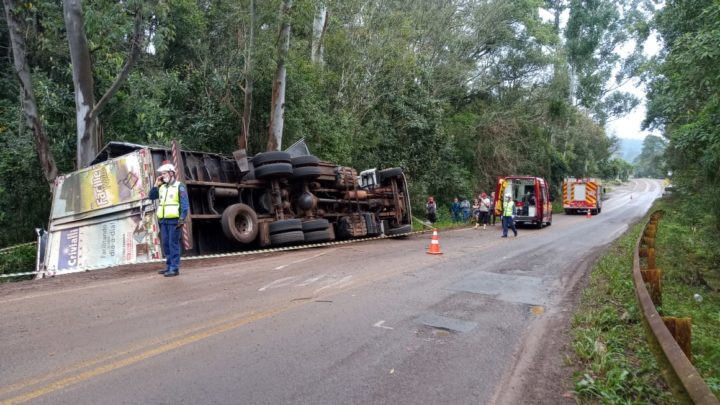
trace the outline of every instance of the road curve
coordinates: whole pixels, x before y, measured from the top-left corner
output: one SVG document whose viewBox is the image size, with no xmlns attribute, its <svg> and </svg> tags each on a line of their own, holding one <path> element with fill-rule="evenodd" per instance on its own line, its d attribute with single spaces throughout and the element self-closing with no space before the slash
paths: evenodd
<svg viewBox="0 0 720 405">
<path fill-rule="evenodd" d="M 427 255 L 428 235 L 200 264 L 183 270 L 181 277 L 166 279 L 149 271 L 105 271 L 102 275 L 71 275 L 49 280 L 0 285 L 0 404 L 25 402 L 54 404 L 215 403 L 277 404 L 282 403 L 512 403 L 523 394 L 522 371 L 541 345 L 532 335 L 563 307 L 563 300 L 604 246 L 623 233 L 630 224 L 641 217 L 661 191 L 660 181 L 637 179 L 611 192 L 601 214 L 594 217 L 555 215 L 552 226 L 541 230 L 521 229 L 519 237 L 501 239 L 498 227 L 482 231 L 467 229 L 440 233 L 443 256 Z"/>
</svg>

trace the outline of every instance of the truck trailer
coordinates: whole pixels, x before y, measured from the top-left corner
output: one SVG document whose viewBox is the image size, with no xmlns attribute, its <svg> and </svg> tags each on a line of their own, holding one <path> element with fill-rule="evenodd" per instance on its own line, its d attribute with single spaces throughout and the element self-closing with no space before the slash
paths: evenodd
<svg viewBox="0 0 720 405">
<path fill-rule="evenodd" d="M 55 186 L 46 244 L 42 262 L 45 271 L 57 274 L 160 259 L 162 255 L 154 203 L 147 198 L 158 168 L 165 161 L 175 163 L 178 180 L 186 184 L 191 207 L 183 234 L 184 255 L 199 255 L 384 235 L 401 235 L 411 232 L 412 219 L 407 182 L 403 170 L 398 167 L 381 170 L 371 169 L 360 172 L 353 168 L 322 160 L 309 154 L 303 142 L 283 151 L 264 152 L 248 158 L 241 150 L 231 156 L 122 142 L 111 142 L 103 148 L 89 167 L 58 177 Z"/>
</svg>

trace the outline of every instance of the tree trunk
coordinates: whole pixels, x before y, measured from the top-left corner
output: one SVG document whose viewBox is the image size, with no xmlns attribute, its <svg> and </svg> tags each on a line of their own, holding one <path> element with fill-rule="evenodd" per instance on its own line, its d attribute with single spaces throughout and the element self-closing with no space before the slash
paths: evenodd
<svg viewBox="0 0 720 405">
<path fill-rule="evenodd" d="M 267 149 L 269 151 L 280 150 L 282 145 L 282 138 L 285 96 L 286 78 L 286 59 L 288 54 L 290 37 L 290 12 L 292 5 L 292 0 L 284 0 L 281 9 L 280 17 L 282 21 L 282 25 L 280 33 L 277 68 L 273 85 L 270 128 Z"/>
<path fill-rule="evenodd" d="M 327 29 L 328 21 L 328 13 L 327 8 L 323 3 L 318 6 L 317 12 L 314 19 L 313 26 L 312 46 L 311 53 L 311 59 L 314 64 L 324 65 L 324 50 L 323 41 L 324 35 Z"/>
<path fill-rule="evenodd" d="M 101 98 L 99 102 L 95 105 L 92 67 L 82 12 L 82 0 L 63 0 L 63 7 L 64 19 L 68 38 L 73 74 L 73 82 L 75 90 L 77 135 L 77 144 L 76 165 L 78 169 L 88 166 L 98 153 L 100 146 L 101 138 L 100 125 L 98 116 L 127 78 L 132 68 L 139 57 L 145 33 L 141 8 L 136 9 L 133 33 L 129 36 L 130 48 L 128 59 L 110 87 Z"/>
<path fill-rule="evenodd" d="M 49 146 L 49 142 L 43 130 L 42 121 L 39 116 L 26 55 L 26 46 L 23 34 L 24 29 L 22 20 L 16 14 L 16 0 L 4 0 L 5 13 L 14 59 L 14 65 L 20 85 L 23 107 L 28 126 L 32 129 L 33 139 L 44 176 L 52 187 L 57 176 L 57 169 L 52 152 Z"/>
<path fill-rule="evenodd" d="M 70 51 L 73 75 L 73 82 L 75 91 L 77 135 L 76 166 L 80 168 L 87 167 L 99 150 L 98 125 L 97 118 L 90 115 L 95 104 L 94 93 L 94 87 L 89 50 L 84 28 L 81 0 L 63 0 L 63 11 Z"/>
<path fill-rule="evenodd" d="M 244 95 L 243 110 L 241 134 L 238 140 L 238 148 L 243 149 L 247 151 L 248 145 L 250 122 L 252 107 L 253 79 L 252 76 L 252 61 L 254 49 L 254 27 L 256 15 L 256 9 L 255 0 L 250 0 L 249 13 L 250 13 L 249 32 L 248 39 L 245 45 L 245 78 Z"/>
</svg>

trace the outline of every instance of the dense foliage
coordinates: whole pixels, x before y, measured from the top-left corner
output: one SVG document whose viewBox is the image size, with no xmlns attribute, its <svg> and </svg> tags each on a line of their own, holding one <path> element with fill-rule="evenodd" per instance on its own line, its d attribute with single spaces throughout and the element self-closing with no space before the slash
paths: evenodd
<svg viewBox="0 0 720 405">
<path fill-rule="evenodd" d="M 396 166 L 406 167 L 416 204 L 432 193 L 441 201 L 489 190 L 495 176 L 507 174 L 543 175 L 557 185 L 564 176 L 628 177 L 629 169 L 611 156 L 617 141 L 606 136 L 601 124 L 633 107 L 638 101 L 613 89 L 632 72 L 637 54 L 623 60 L 616 50 L 637 32 L 639 17 L 626 2 L 608 0 L 584 1 L 542 0 L 430 1 L 297 0 L 292 3 L 283 147 L 303 137 L 317 156 L 360 168 Z M 167 145 L 175 137 L 185 148 L 227 153 L 236 149 L 242 121 L 247 78 L 253 81 L 248 149 L 252 154 L 263 150 L 267 142 L 273 76 L 276 63 L 281 1 L 231 2 L 176 0 L 143 2 L 85 1 L 84 26 L 89 45 L 96 99 L 106 92 L 127 59 L 134 15 L 144 18 L 143 51 L 127 79 L 98 116 L 104 139 Z M 24 122 L 12 65 L 7 23 L 0 23 L 0 104 L 0 155 L 0 228 L 0 246 L 33 238 L 31 228 L 46 222 L 49 196 Z M 75 169 L 75 107 L 72 74 L 61 1 L 39 0 L 19 3 L 36 98 L 60 173 Z M 314 20 L 321 9 L 329 12 L 325 30 L 320 34 L 322 60 L 312 58 Z M 564 10 L 569 10 L 568 28 L 562 31 L 559 20 Z M 556 19 L 542 20 L 541 7 Z"/>
<path fill-rule="evenodd" d="M 655 19 L 655 26 L 663 41 L 664 48 L 647 75 L 650 86 L 648 112 L 645 123 L 646 127 L 660 129 L 668 142 L 666 155 L 673 180 L 680 189 L 700 196 L 713 196 L 720 193 L 720 103 L 720 3 L 714 0 L 680 1 L 667 1 Z M 714 210 L 716 222 L 720 215 L 720 205 L 713 201 L 706 208 Z"/>
</svg>

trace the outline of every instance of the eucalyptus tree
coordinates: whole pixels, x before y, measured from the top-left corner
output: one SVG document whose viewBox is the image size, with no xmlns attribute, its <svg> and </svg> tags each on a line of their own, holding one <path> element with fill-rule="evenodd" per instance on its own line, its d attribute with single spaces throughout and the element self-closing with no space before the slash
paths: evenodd
<svg viewBox="0 0 720 405">
<path fill-rule="evenodd" d="M 25 37 L 26 30 L 23 16 L 16 0 L 3 0 L 5 12 L 5 17 L 11 44 L 15 70 L 20 85 L 22 104 L 27 123 L 31 130 L 36 151 L 45 179 L 52 186 L 57 175 L 58 171 L 49 142 L 43 127 L 43 123 L 39 111 L 35 96 L 31 74 L 31 68 L 28 61 Z"/>
</svg>

